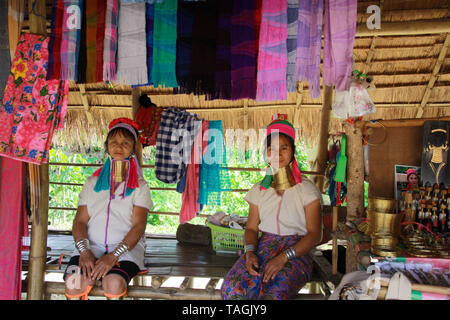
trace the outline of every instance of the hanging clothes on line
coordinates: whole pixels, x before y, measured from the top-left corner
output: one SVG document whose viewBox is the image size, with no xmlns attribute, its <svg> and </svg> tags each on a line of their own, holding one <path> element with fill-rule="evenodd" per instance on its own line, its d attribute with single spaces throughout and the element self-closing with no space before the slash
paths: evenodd
<svg viewBox="0 0 450 320">
<path fill-rule="evenodd" d="M 287 60 L 287 0 L 263 0 L 261 10 L 262 14 L 259 41 L 259 46 L 257 72 L 257 89 L 256 100 L 261 101 L 285 100 L 287 96 L 286 80 Z"/>
<path fill-rule="evenodd" d="M 302 81 L 309 81 L 309 94 L 310 98 L 320 98 L 320 76 L 321 58 L 322 38 L 323 0 L 317 0 L 315 1 L 300 1 L 298 9 L 298 23 L 296 59 L 296 79 Z"/>
<path fill-rule="evenodd" d="M 124 3 L 123 0 L 120 6 L 119 15 L 118 40 L 117 73 L 116 76 L 116 82 L 123 84 L 136 85 L 148 83 L 147 61 L 147 43 L 145 30 L 146 18 L 146 3 Z"/>
<path fill-rule="evenodd" d="M 198 201 L 199 197 L 199 189 L 200 169 L 201 157 L 205 154 L 207 147 L 208 135 L 209 121 L 203 120 L 201 128 L 197 134 L 191 153 L 191 160 L 187 167 L 185 182 L 185 187 L 182 196 L 182 206 L 180 210 L 180 223 L 182 224 L 187 222 L 194 218 L 201 210 L 201 206 Z"/>
<path fill-rule="evenodd" d="M 166 0 L 162 1 L 156 1 L 155 5 L 154 14 L 153 60 L 152 67 L 152 81 L 155 87 L 160 85 L 163 87 L 178 87 L 175 68 L 176 66 L 176 53 L 177 31 L 177 0 Z"/>
<path fill-rule="evenodd" d="M 205 205 L 221 205 L 221 195 L 223 191 L 231 191 L 231 184 L 229 175 L 223 131 L 222 120 L 216 120 L 214 121 L 209 121 L 208 136 L 208 146 L 206 152 L 203 156 L 200 168 L 200 186 L 198 203 Z"/>
<path fill-rule="evenodd" d="M 142 143 L 144 148 L 148 146 L 152 146 L 156 145 L 156 140 L 158 131 L 160 126 L 161 118 L 161 114 L 164 110 L 164 108 L 160 108 L 155 105 L 147 95 L 142 95 L 139 99 L 140 108 L 138 110 L 135 121 L 138 123 L 140 128 L 139 137 L 140 142 Z"/>
<path fill-rule="evenodd" d="M 47 80 L 54 79 L 59 79 L 61 67 L 61 46 L 63 30 L 64 4 L 64 0 L 53 0 L 52 7 L 52 14 L 51 31 L 49 43 L 49 54 L 48 65 Z"/>
<path fill-rule="evenodd" d="M 231 98 L 234 100 L 247 98 L 252 99 L 256 99 L 257 49 L 256 45 L 258 37 L 256 33 L 255 12 L 255 2 L 251 1 L 233 0 L 232 22 L 231 35 L 231 85 L 232 94 Z"/>
<path fill-rule="evenodd" d="M 201 127 L 201 120 L 195 115 L 181 109 L 171 107 L 161 113 L 161 120 L 159 129 L 157 134 L 155 164 L 155 175 L 157 179 L 165 183 L 171 184 L 179 182 L 186 172 L 186 167 L 190 160 L 191 151 L 194 140 Z"/>
<path fill-rule="evenodd" d="M 49 151 L 54 130 L 62 129 L 67 106 L 69 87 L 69 81 L 53 80 L 45 81 L 46 77 L 48 61 L 48 46 L 49 38 L 45 36 L 23 33 L 19 40 L 0 110 L 0 155 L 35 164 L 48 163 Z"/>
<path fill-rule="evenodd" d="M 105 27 L 104 49 L 103 62 L 103 81 L 115 81 L 116 77 L 116 65 L 117 43 L 118 12 L 119 0 L 107 0 L 106 6 Z"/>
<path fill-rule="evenodd" d="M 80 0 L 64 0 L 64 8 L 62 33 L 61 50 L 60 54 L 61 60 L 60 80 L 77 80 L 77 66 L 79 50 L 79 45 L 81 33 L 81 16 L 77 15 L 71 8 L 79 8 L 81 13 L 83 2 Z"/>
<path fill-rule="evenodd" d="M 336 90 L 343 91 L 348 89 L 348 85 L 353 68 L 353 49 L 356 31 L 357 13 L 357 0 L 327 0 L 325 4 L 324 39 L 323 60 L 323 84 L 328 86 L 335 85 Z"/>
</svg>

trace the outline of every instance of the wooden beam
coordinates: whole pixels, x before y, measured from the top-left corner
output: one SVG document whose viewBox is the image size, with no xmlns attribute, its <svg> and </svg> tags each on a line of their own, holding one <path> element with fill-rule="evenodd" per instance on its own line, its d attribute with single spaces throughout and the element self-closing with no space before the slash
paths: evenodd
<svg viewBox="0 0 450 320">
<path fill-rule="evenodd" d="M 434 121 L 450 121 L 450 116 L 445 116 L 443 117 L 428 118 L 414 119 L 408 119 L 386 120 L 379 120 L 375 122 L 368 121 L 364 121 L 365 125 L 368 127 L 383 127 L 381 126 L 388 127 L 419 127 L 424 125 L 424 122 L 433 120 Z M 360 127 L 363 124 L 361 123 Z"/>
<path fill-rule="evenodd" d="M 362 23 L 357 25 L 356 33 L 356 37 L 385 36 L 414 35 L 437 34 L 447 33 L 450 32 L 450 19 L 442 19 L 438 20 L 411 21 L 403 22 L 381 22 L 381 29 L 374 29 L 372 30 L 368 29 L 366 23 Z"/>
<path fill-rule="evenodd" d="M 424 112 L 424 108 L 425 108 L 428 102 L 431 92 L 438 77 L 438 74 L 445 59 L 450 45 L 450 33 L 447 33 L 446 38 L 442 47 L 434 68 L 430 79 L 426 89 L 420 105 L 417 111 L 416 118 L 421 118 Z"/>
<path fill-rule="evenodd" d="M 39 215 L 39 219 L 33 219 L 31 233 L 31 242 L 29 258 L 29 284 L 27 292 L 27 300 L 40 300 L 44 299 L 44 292 L 45 270 L 48 227 L 49 182 L 49 168 L 48 164 L 41 164 L 39 167 L 40 185 L 39 194 L 40 200 Z M 46 35 L 45 24 L 45 0 L 39 0 L 35 1 L 29 0 L 28 4 L 28 8 L 34 8 L 33 12 L 29 9 L 30 13 L 30 29 L 33 33 Z"/>
<path fill-rule="evenodd" d="M 297 83 L 296 90 L 296 100 L 294 116 L 293 123 L 295 128 L 298 129 L 300 126 L 300 115 L 303 102 L 304 83 L 302 81 L 298 81 Z"/>
</svg>

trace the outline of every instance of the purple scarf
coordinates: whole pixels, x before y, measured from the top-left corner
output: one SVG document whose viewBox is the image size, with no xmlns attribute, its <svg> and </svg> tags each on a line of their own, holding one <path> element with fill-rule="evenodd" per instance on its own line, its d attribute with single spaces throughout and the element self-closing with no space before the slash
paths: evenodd
<svg viewBox="0 0 450 320">
<path fill-rule="evenodd" d="M 347 89 L 348 83 L 352 70 L 352 66 L 353 62 L 352 55 L 356 30 L 357 6 L 357 0 L 327 0 L 325 8 L 325 21 L 324 42 L 323 85 L 335 85 L 337 90 L 342 91 Z"/>
<path fill-rule="evenodd" d="M 118 0 L 107 0 L 106 8 L 105 29 L 104 47 L 103 64 L 103 80 L 106 81 L 110 80 L 115 82 L 116 76 L 116 65 L 117 43 L 117 37 L 118 15 Z"/>
<path fill-rule="evenodd" d="M 257 91 L 256 100 L 260 101 L 285 100 L 287 97 L 286 79 L 287 59 L 287 0 L 263 0 L 262 5 L 262 14 L 259 43 L 257 82 Z"/>
<path fill-rule="evenodd" d="M 296 62 L 296 67 L 297 79 L 309 82 L 309 93 L 311 98 L 320 98 L 320 74 L 321 52 L 322 21 L 323 9 L 323 0 L 316 0 L 308 1 L 304 0 L 299 2 L 298 15 L 297 55 Z"/>
<path fill-rule="evenodd" d="M 233 0 L 232 24 L 231 33 L 231 62 L 232 100 L 246 98 L 255 99 L 256 95 L 256 71 L 257 59 L 256 36 L 255 31 L 256 27 L 255 22 L 255 2 L 251 1 Z"/>
<path fill-rule="evenodd" d="M 215 72 L 215 88 L 213 98 L 216 99 L 231 99 L 231 24 L 232 6 L 233 2 L 229 0 L 219 0 L 219 15 L 217 25 Z"/>
</svg>

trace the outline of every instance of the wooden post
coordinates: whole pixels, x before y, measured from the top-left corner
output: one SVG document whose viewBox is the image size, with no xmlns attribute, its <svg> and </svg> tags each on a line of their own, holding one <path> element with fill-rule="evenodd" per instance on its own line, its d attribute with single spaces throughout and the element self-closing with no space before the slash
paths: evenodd
<svg viewBox="0 0 450 320">
<path fill-rule="evenodd" d="M 364 165 L 363 156 L 362 135 L 362 131 L 360 127 L 346 122 L 344 128 L 347 139 L 347 192 L 347 213 L 346 222 L 353 222 L 363 215 L 364 207 Z"/>
<path fill-rule="evenodd" d="M 40 204 L 38 213 L 40 217 L 33 219 L 31 233 L 31 242 L 29 260 L 29 284 L 27 292 L 27 300 L 40 300 L 44 299 L 44 283 L 46 256 L 48 225 L 49 182 L 49 169 L 48 164 L 42 164 L 39 166 L 40 186 L 40 191 L 39 200 Z M 46 11 L 45 0 L 36 0 L 38 1 L 28 0 L 30 27 L 30 32 L 45 35 L 46 33 Z M 33 7 L 33 11 L 29 10 Z"/>
<path fill-rule="evenodd" d="M 136 118 L 137 113 L 140 107 L 139 100 L 139 98 L 141 94 L 141 90 L 138 86 L 137 88 L 132 88 L 131 95 L 132 93 L 132 119 L 135 120 Z M 136 155 L 140 166 L 144 165 L 143 164 L 142 151 L 142 145 L 138 140 L 136 149 Z"/>
<path fill-rule="evenodd" d="M 338 221 L 338 207 L 333 206 L 335 207 L 332 207 L 332 230 L 333 234 L 332 239 L 332 273 L 333 275 L 337 275 L 338 271 L 338 241 L 337 243 L 338 238 L 336 234 Z"/>
<path fill-rule="evenodd" d="M 328 139 L 331 111 L 333 92 L 332 86 L 324 86 L 324 94 L 323 105 L 321 115 L 320 134 L 319 136 L 318 151 L 315 163 L 315 171 L 323 173 L 326 169 L 328 157 Z M 324 176 L 320 175 L 316 177 L 316 184 L 322 192 L 324 180 Z"/>
</svg>

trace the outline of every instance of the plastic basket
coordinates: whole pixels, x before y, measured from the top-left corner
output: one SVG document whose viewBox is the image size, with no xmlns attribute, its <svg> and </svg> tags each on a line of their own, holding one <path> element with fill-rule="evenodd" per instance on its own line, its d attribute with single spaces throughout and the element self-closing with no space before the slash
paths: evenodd
<svg viewBox="0 0 450 320">
<path fill-rule="evenodd" d="M 234 229 L 218 226 L 207 222 L 207 226 L 211 229 L 211 237 L 212 241 L 213 249 L 217 253 L 231 253 L 238 254 L 239 250 L 244 250 L 244 236 L 245 230 Z"/>
</svg>

